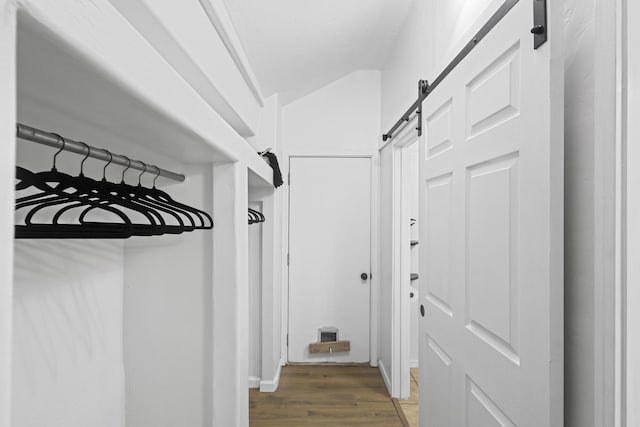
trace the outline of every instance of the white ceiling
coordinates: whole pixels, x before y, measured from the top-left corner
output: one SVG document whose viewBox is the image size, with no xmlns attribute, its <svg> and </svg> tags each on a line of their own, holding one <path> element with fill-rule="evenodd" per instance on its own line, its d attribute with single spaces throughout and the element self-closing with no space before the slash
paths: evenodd
<svg viewBox="0 0 640 427">
<path fill-rule="evenodd" d="M 393 44 L 414 0 L 224 0 L 238 35 L 266 96 L 280 92 L 282 104 L 285 104 L 317 89 L 355 70 L 381 68 Z"/>
</svg>

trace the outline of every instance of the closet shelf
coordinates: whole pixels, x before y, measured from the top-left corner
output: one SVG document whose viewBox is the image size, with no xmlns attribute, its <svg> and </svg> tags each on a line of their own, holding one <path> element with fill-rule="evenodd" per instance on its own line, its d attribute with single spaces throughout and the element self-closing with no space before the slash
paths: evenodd
<svg viewBox="0 0 640 427">
<path fill-rule="evenodd" d="M 30 12 L 37 20 L 26 19 L 22 27 L 21 52 L 30 52 L 20 57 L 24 69 L 30 71 L 20 76 L 22 110 L 34 112 L 33 116 L 44 115 L 41 105 L 47 105 L 47 110 L 55 110 L 59 116 L 73 117 L 75 121 L 71 129 L 60 129 L 70 136 L 96 133 L 91 123 L 103 123 L 105 116 L 118 125 L 118 135 L 127 135 L 127 144 L 134 144 L 184 164 L 240 162 L 249 169 L 249 186 L 266 189 L 273 186 L 272 169 L 257 154 L 252 146 L 224 119 L 222 114 L 207 103 L 180 73 L 158 53 L 140 33 L 115 8 L 81 8 L 81 13 L 73 1 L 63 1 L 54 6 L 46 2 L 35 2 Z M 40 120 L 30 117 L 29 122 L 37 126 L 51 126 L 47 116 Z M 59 78 L 52 84 L 50 72 L 54 68 L 57 76 L 82 76 L 82 78 Z M 114 139 L 113 145 L 120 142 L 105 133 L 103 140 L 95 140 L 98 145 L 104 146 L 104 140 Z M 88 109 L 86 99 L 99 100 Z M 41 28 L 56 28 L 55 33 L 45 32 Z"/>
<path fill-rule="evenodd" d="M 411 273 L 410 278 L 411 281 L 417 280 L 419 277 L 418 273 Z"/>
</svg>

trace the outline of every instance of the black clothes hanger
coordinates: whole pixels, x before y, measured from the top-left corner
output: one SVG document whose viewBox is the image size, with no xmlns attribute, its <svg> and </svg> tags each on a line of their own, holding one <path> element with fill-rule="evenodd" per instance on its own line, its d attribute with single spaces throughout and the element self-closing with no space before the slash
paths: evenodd
<svg viewBox="0 0 640 427">
<path fill-rule="evenodd" d="M 142 187 L 142 176 L 148 171 L 147 164 L 141 162 L 143 167 L 136 186 L 125 183 L 125 175 L 133 162 L 125 156 L 128 165 L 123 169 L 120 183 L 109 182 L 106 178 L 106 170 L 113 160 L 113 155 L 106 149 L 109 159 L 103 168 L 102 180 L 98 181 L 84 174 L 84 164 L 92 154 L 92 147 L 78 140 L 72 143 L 84 145 L 86 152 L 81 162 L 79 176 L 71 176 L 56 169 L 57 156 L 66 148 L 67 143 L 61 135 L 53 134 L 60 140 L 60 146 L 53 157 L 51 170 L 35 173 L 21 167 L 16 168 L 16 191 L 30 193 L 16 199 L 16 214 L 15 237 L 20 238 L 125 238 L 133 236 L 149 236 L 165 234 L 177 234 L 198 229 L 210 229 L 214 226 L 211 216 L 204 211 L 174 200 L 169 194 L 156 188 L 155 183 L 161 172 L 159 168 L 153 182 L 153 188 Z"/>
<path fill-rule="evenodd" d="M 105 205 L 119 206 L 128 210 L 139 214 L 149 222 L 145 223 L 134 222 L 132 225 L 132 231 L 134 235 L 145 236 L 159 235 L 167 233 L 178 234 L 183 231 L 182 227 L 173 228 L 167 225 L 161 213 L 154 209 L 144 204 L 138 203 L 130 198 L 130 191 L 124 179 L 126 171 L 130 168 L 131 163 L 130 159 L 125 156 L 128 162 L 127 166 L 122 173 L 121 182 L 117 184 L 107 181 L 105 177 L 100 181 L 94 181 L 98 192 L 103 197 Z M 86 223 L 86 217 L 94 212 L 95 207 L 91 206 L 83 210 L 79 218 L 82 223 Z"/>
<path fill-rule="evenodd" d="M 163 191 L 156 188 L 156 181 L 159 176 L 160 170 L 156 167 L 158 171 L 154 179 L 152 188 L 141 187 L 140 190 L 144 196 L 171 209 L 184 212 L 192 217 L 197 219 L 198 223 L 194 225 L 194 229 L 210 229 L 214 226 L 212 217 L 207 213 L 199 209 L 187 205 L 174 200 L 170 195 Z"/>
<path fill-rule="evenodd" d="M 265 221 L 265 219 L 264 215 L 260 212 L 251 208 L 248 208 L 248 212 L 249 224 L 261 223 Z"/>
<path fill-rule="evenodd" d="M 102 230 L 108 230 L 121 225 L 102 221 L 88 221 L 86 217 L 88 213 L 99 209 L 103 210 L 108 206 L 126 215 L 129 232 L 134 235 L 158 235 L 163 233 L 163 225 L 162 216 L 156 212 L 111 194 L 101 191 L 99 182 L 85 176 L 83 172 L 84 163 L 90 154 L 90 147 L 83 143 L 87 149 L 87 153 L 82 162 L 79 176 L 58 185 L 57 189 L 67 192 L 70 186 L 76 191 L 72 193 L 75 203 L 67 204 L 54 214 L 52 221 L 55 225 L 63 215 L 76 209 L 83 209 L 78 218 L 78 222 L 86 227 L 85 231 L 93 230 L 96 226 L 102 236 Z M 137 216 L 131 217 L 134 211 L 149 222 L 147 223 L 140 223 L 134 220 Z M 57 202 L 49 202 L 40 206 L 36 210 L 65 202 L 59 201 Z M 87 238 L 95 238 L 94 233 L 87 233 Z M 87 199 L 94 203 L 87 204 Z"/>
<path fill-rule="evenodd" d="M 124 197 L 131 201 L 139 204 L 148 208 L 170 216 L 177 222 L 177 226 L 164 223 L 164 233 L 175 234 L 179 234 L 186 231 L 193 231 L 195 228 L 195 223 L 192 218 L 184 213 L 184 211 L 175 209 L 167 205 L 145 197 L 146 194 L 145 189 L 141 184 L 142 175 L 147 171 L 147 165 L 142 162 L 144 168 L 138 177 L 138 186 L 132 186 L 125 183 L 124 179 L 120 182 L 121 193 Z M 181 215 L 184 215 L 191 224 L 186 226 Z"/>
<path fill-rule="evenodd" d="M 73 177 L 58 171 L 56 167 L 57 156 L 65 149 L 65 142 L 64 138 L 56 134 L 62 143 L 61 148 L 54 154 L 52 170 L 35 174 L 19 166 L 16 170 L 16 177 L 19 181 L 15 190 L 21 190 L 32 187 L 41 191 L 29 196 L 18 198 L 16 202 L 16 212 L 24 208 L 31 207 L 24 219 L 26 225 L 15 225 L 15 237 L 22 238 L 75 238 L 96 237 L 105 238 L 116 237 L 121 238 L 130 236 L 128 218 L 118 210 L 102 207 L 94 200 L 78 196 L 81 189 Z M 34 215 L 46 208 L 68 203 L 86 204 L 98 207 L 104 212 L 121 219 L 122 223 L 98 224 L 90 226 L 75 223 L 69 224 L 62 224 L 57 221 L 53 222 L 34 222 Z"/>
</svg>

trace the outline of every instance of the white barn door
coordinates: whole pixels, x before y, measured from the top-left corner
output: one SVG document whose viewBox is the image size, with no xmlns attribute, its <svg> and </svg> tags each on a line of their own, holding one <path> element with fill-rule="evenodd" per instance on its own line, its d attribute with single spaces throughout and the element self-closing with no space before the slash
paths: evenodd
<svg viewBox="0 0 640 427">
<path fill-rule="evenodd" d="M 426 136 L 421 148 L 420 173 L 421 222 L 420 303 L 425 309 L 420 325 L 420 425 L 437 427 L 488 426 L 562 426 L 563 384 L 563 206 L 562 67 L 553 31 L 548 42 L 535 51 L 530 30 L 533 26 L 532 1 L 521 0 L 427 98 L 423 106 Z M 559 13 L 560 2 L 549 1 L 549 18 Z"/>
</svg>

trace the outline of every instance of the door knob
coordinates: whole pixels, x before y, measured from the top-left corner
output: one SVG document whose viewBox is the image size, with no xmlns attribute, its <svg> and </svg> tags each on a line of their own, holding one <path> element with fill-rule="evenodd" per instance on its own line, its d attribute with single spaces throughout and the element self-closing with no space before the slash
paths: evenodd
<svg viewBox="0 0 640 427">
<path fill-rule="evenodd" d="M 423 318 L 425 315 L 425 308 L 423 304 L 421 304 L 420 307 L 420 313 Z"/>
<path fill-rule="evenodd" d="M 362 273 L 360 277 L 361 277 L 362 280 L 367 280 L 368 278 L 368 274 L 366 273 Z"/>
</svg>

